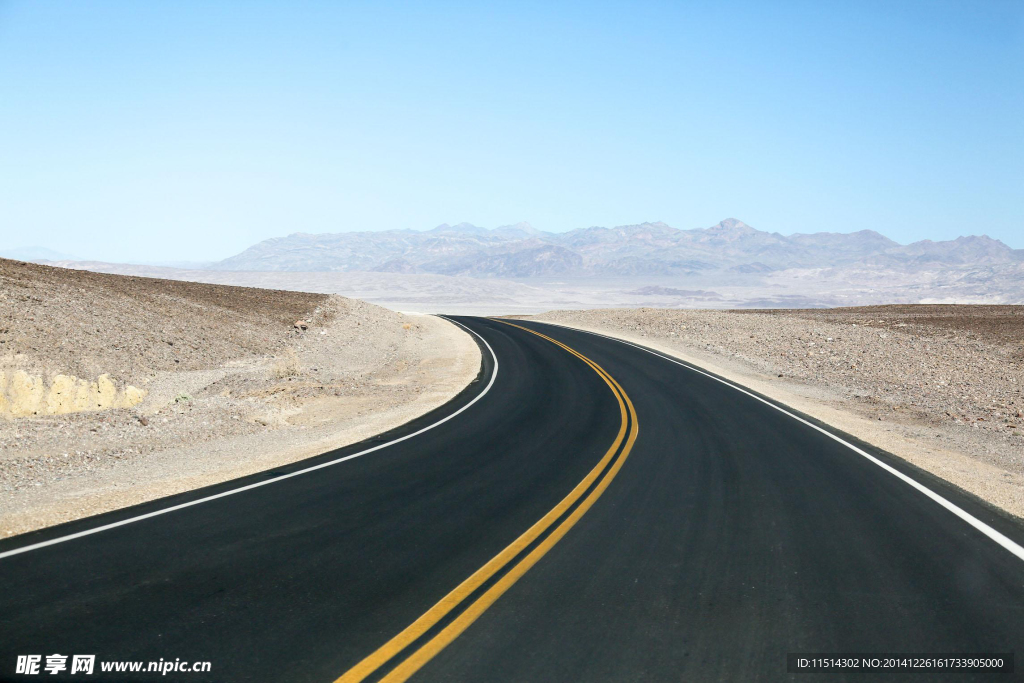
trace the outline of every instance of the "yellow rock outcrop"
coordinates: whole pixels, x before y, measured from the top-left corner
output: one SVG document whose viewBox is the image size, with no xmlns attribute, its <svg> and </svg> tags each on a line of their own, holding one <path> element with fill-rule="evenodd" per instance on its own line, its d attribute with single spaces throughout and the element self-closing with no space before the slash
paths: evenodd
<svg viewBox="0 0 1024 683">
<path fill-rule="evenodd" d="M 108 374 L 102 374 L 94 381 L 63 374 L 55 374 L 47 383 L 42 376 L 30 374 L 21 369 L 10 372 L 0 371 L 0 415 L 19 417 L 35 415 L 52 415 L 130 407 L 139 404 L 146 395 L 146 391 L 129 385 L 120 390 Z"/>
</svg>

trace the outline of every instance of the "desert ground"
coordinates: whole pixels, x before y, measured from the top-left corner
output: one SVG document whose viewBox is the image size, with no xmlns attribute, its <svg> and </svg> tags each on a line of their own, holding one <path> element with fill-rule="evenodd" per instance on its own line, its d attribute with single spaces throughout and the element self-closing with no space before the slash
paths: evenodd
<svg viewBox="0 0 1024 683">
<path fill-rule="evenodd" d="M 478 375 L 480 351 L 468 335 L 442 318 L 392 310 L 332 294 L 290 290 L 313 285 L 312 274 L 262 273 L 256 283 L 281 285 L 290 291 L 109 274 L 0 260 L 0 535 L 15 534 L 249 474 L 346 445 L 407 422 L 452 398 Z M 1024 514 L 1024 306 L 935 304 L 810 309 L 712 310 L 653 308 L 554 310 L 531 317 L 636 341 L 700 365 L 887 450 L 1016 515 Z M 414 283 L 391 274 L 319 274 L 321 288 L 343 288 L 412 306 L 437 298 L 457 310 L 506 306 L 509 314 L 543 302 L 554 308 L 568 304 L 557 291 L 479 279 L 475 294 L 457 278 L 418 275 Z M 636 291 L 644 297 L 674 296 L 680 291 L 653 286 Z"/>
<path fill-rule="evenodd" d="M 895 305 L 807 310 L 753 310 L 749 311 L 636 309 L 555 311 L 531 318 L 603 333 L 658 349 L 744 385 L 899 456 L 1014 515 L 1024 515 L 1024 306 L 928 305 Z"/>
<path fill-rule="evenodd" d="M 403 424 L 450 400 L 476 377 L 481 363 L 477 344 L 458 327 L 438 317 L 403 314 L 340 296 L 119 276 L 0 259 L 0 535 L 7 536 L 234 478 L 328 451 Z"/>
</svg>

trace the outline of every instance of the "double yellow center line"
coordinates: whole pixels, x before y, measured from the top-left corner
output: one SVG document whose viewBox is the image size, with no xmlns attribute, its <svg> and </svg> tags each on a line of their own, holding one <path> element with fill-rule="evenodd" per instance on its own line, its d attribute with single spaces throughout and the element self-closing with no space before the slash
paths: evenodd
<svg viewBox="0 0 1024 683">
<path fill-rule="evenodd" d="M 405 681 L 460 635 L 563 537 L 590 508 L 601 495 L 621 468 L 632 448 L 638 433 L 637 417 L 631 401 L 619 384 L 596 363 L 565 344 L 533 330 L 503 321 L 499 321 L 548 340 L 580 359 L 594 370 L 610 388 L 619 405 L 621 425 L 615 440 L 599 462 L 573 490 L 539 521 L 407 627 L 340 677 L 334 683 L 359 683 L 396 659 L 402 660 L 379 680 L 386 683 L 396 683 Z M 480 595 L 471 601 L 466 600 L 492 578 L 510 565 L 526 549 L 551 529 L 568 510 L 572 510 L 545 538 Z M 409 648 L 460 606 L 463 610 L 435 634 L 414 648 Z"/>
</svg>

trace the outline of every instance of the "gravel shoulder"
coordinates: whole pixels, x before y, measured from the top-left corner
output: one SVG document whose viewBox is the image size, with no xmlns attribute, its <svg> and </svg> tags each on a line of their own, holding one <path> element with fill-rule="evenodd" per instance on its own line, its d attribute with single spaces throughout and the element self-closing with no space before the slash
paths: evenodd
<svg viewBox="0 0 1024 683">
<path fill-rule="evenodd" d="M 62 373 L 88 378 L 108 374 L 116 384 L 138 387 L 143 398 L 133 406 L 62 414 L 0 415 L 0 536 L 9 536 L 251 474 L 351 444 L 406 423 L 449 401 L 477 377 L 481 357 L 475 341 L 456 325 L 437 317 L 402 314 L 363 302 L 336 296 L 155 280 L 64 270 L 0 260 L 0 311 L 4 344 L 0 367 L 34 373 L 46 384 Z"/>
<path fill-rule="evenodd" d="M 600 333 L 648 346 L 706 369 L 752 389 L 892 453 L 1021 518 L 1024 513 L 1024 306 L 887 306 L 816 310 L 716 311 L 645 309 L 555 311 L 530 318 Z"/>
</svg>

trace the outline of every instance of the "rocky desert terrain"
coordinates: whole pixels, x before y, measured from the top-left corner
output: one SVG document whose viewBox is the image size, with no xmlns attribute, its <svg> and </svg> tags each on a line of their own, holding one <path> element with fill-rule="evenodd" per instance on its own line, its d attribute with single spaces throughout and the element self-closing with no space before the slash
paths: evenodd
<svg viewBox="0 0 1024 683">
<path fill-rule="evenodd" d="M 448 401 L 478 375 L 480 356 L 474 340 L 451 323 L 435 317 L 402 314 L 341 296 L 226 286 L 94 273 L 0 259 L 0 535 L 14 534 L 248 474 L 330 450 L 393 428 Z"/>
<path fill-rule="evenodd" d="M 661 309 L 554 311 L 533 318 L 608 334 L 659 349 L 745 385 L 897 455 L 1020 517 L 1024 512 L 1024 306 L 924 305 L 896 305 L 826 309 L 729 311 Z"/>
</svg>

